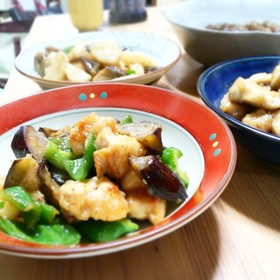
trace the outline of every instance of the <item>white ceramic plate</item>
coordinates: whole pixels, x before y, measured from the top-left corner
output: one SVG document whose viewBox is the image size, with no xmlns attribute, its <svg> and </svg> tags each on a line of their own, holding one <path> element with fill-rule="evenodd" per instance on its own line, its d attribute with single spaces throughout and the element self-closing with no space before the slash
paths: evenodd
<svg viewBox="0 0 280 280">
<path fill-rule="evenodd" d="M 81 42 L 90 43 L 106 40 L 114 40 L 119 46 L 143 53 L 154 59 L 160 68 L 158 70 L 139 76 L 99 82 L 90 82 L 88 83 L 123 82 L 139 84 L 149 84 L 157 80 L 177 62 L 181 53 L 179 46 L 174 42 L 163 37 L 153 34 L 141 32 L 115 31 L 97 31 L 95 32 L 88 32 L 79 34 L 75 36 L 62 38 L 57 40 L 51 40 L 37 44 L 21 52 L 15 61 L 15 67 L 20 73 L 30 78 L 39 84 L 44 89 L 49 89 L 69 85 L 78 84 L 77 82 L 65 81 L 56 81 L 43 79 L 34 69 L 34 58 L 37 52 L 44 52 L 46 46 L 52 46 L 61 49 L 63 49 Z"/>
<path fill-rule="evenodd" d="M 207 66 L 214 64 L 223 60 L 239 57 L 262 55 L 280 55 L 280 33 L 275 33 L 255 31 L 218 31 L 206 29 L 207 24 L 233 23 L 231 24 L 245 24 L 254 21 L 259 22 L 268 21 L 280 24 L 279 13 L 279 0 L 237 0 L 231 1 L 217 0 L 191 0 L 174 4 L 163 7 L 163 14 L 172 24 L 177 35 L 188 54 L 198 61 Z"/>
</svg>

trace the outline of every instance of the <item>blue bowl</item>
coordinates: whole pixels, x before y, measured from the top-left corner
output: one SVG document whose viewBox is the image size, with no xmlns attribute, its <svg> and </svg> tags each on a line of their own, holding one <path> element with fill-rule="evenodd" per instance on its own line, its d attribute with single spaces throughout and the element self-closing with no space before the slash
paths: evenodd
<svg viewBox="0 0 280 280">
<path fill-rule="evenodd" d="M 271 73 L 275 66 L 280 63 L 280 56 L 259 56 L 255 57 L 249 57 L 224 61 L 213 66 L 204 71 L 199 78 L 197 86 L 199 94 L 204 103 L 217 114 L 224 119 L 232 130 L 237 141 L 249 150 L 266 161 L 275 165 L 280 166 L 280 137 L 272 134 L 264 132 L 244 124 L 231 116 L 225 113 L 219 108 L 221 100 L 235 80 L 239 77 L 247 78 L 255 73 L 266 72 Z"/>
</svg>

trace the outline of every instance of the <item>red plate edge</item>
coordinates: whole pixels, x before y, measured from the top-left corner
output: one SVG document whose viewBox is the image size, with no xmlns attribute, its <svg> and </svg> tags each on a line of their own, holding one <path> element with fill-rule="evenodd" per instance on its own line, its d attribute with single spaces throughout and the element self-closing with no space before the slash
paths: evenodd
<svg viewBox="0 0 280 280">
<path fill-rule="evenodd" d="M 200 145 L 204 155 L 205 163 L 205 174 L 198 191 L 187 204 L 159 225 L 151 227 L 140 234 L 130 238 L 122 238 L 116 241 L 102 244 L 96 246 L 97 251 L 111 249 L 122 249 L 123 246 L 132 247 L 135 240 L 140 244 L 145 242 L 145 238 L 152 240 L 166 231 L 171 232 L 194 218 L 211 205 L 219 196 L 225 188 L 232 177 L 237 158 L 235 141 L 231 132 L 223 120 L 205 106 L 187 95 L 175 93 L 169 90 L 143 85 L 122 84 L 106 83 L 107 84 L 83 85 L 65 87 L 47 91 L 9 103 L 0 107 L 1 116 L 0 133 L 1 134 L 22 123 L 44 115 L 67 110 L 95 107 L 114 107 L 141 110 L 161 116 L 176 122 L 190 132 Z M 95 245 L 83 245 L 71 248 L 59 248 L 37 245 L 32 248 L 28 242 L 17 241 L 0 233 L 0 240 L 9 243 L 0 246 L 2 249 L 17 253 L 51 256 L 57 256 L 71 254 L 75 255 L 95 251 Z M 29 248 L 25 247 L 29 244 Z"/>
</svg>

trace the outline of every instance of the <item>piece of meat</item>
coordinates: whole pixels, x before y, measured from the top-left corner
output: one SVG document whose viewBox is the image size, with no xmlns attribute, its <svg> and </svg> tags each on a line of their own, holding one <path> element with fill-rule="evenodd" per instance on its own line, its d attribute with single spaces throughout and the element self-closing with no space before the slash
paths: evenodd
<svg viewBox="0 0 280 280">
<path fill-rule="evenodd" d="M 239 103 L 246 103 L 258 108 L 269 109 L 267 110 L 272 110 L 280 108 L 280 93 L 272 90 L 270 90 L 270 86 L 264 86 L 260 85 L 253 80 L 243 78 L 239 77 L 232 85 L 229 90 L 229 97 L 231 101 Z"/>
<path fill-rule="evenodd" d="M 247 104 L 234 102 L 229 99 L 229 93 L 226 93 L 223 97 L 220 104 L 220 109 L 224 112 L 239 120 L 243 120 L 241 119 L 251 110 L 251 106 Z"/>
<path fill-rule="evenodd" d="M 120 179 L 131 169 L 129 165 L 128 157 L 131 155 L 137 156 L 141 156 L 146 154 L 146 148 L 139 142 L 133 137 L 128 136 L 114 133 L 110 127 L 105 127 L 98 135 L 95 144 L 97 150 L 94 153 L 94 163 L 97 175 L 99 178 L 106 175 L 112 178 Z"/>
<path fill-rule="evenodd" d="M 84 148 L 84 144 L 87 137 L 88 133 L 92 133 L 96 136 L 98 135 L 101 130 L 105 127 L 110 127 L 114 132 L 116 129 L 116 120 L 111 117 L 106 117 L 98 116 L 94 113 L 92 113 L 82 118 L 76 123 L 74 125 L 70 132 L 70 144 L 74 154 L 78 156 L 84 155 L 83 154 Z"/>
<path fill-rule="evenodd" d="M 148 220 L 155 225 L 159 223 L 164 219 L 166 212 L 166 207 L 167 203 L 165 200 L 152 196 L 148 193 L 146 189 L 141 189 L 132 191 L 127 193 L 126 197 L 128 204 L 129 210 L 128 217 L 137 219 L 142 220 Z"/>
<path fill-rule="evenodd" d="M 280 136 L 280 109 L 278 109 L 278 110 L 274 112 L 273 117 L 271 128 L 272 133 L 276 134 L 276 135 Z"/>
<path fill-rule="evenodd" d="M 128 215 L 130 218 L 134 218 L 142 220 L 149 220 L 153 224 L 157 224 L 161 222 L 165 217 L 167 204 L 165 200 L 153 196 L 148 193 L 146 184 L 142 181 L 138 174 L 132 170 L 122 178 L 121 182 L 121 186 L 122 190 L 126 193 L 126 198 L 128 202 L 129 211 Z"/>
<path fill-rule="evenodd" d="M 69 180 L 63 185 L 60 188 L 57 193 L 58 195 L 60 207 L 78 220 L 88 220 L 90 217 L 96 220 L 111 221 L 115 221 L 127 217 L 128 211 L 129 213 L 128 203 L 125 198 L 125 193 L 120 190 L 117 185 L 105 177 L 100 178 L 94 177 L 92 178 L 81 182 Z"/>
<path fill-rule="evenodd" d="M 270 132 L 271 130 L 273 117 L 273 113 L 269 111 L 267 111 L 263 109 L 257 109 L 257 110 L 251 113 L 246 115 L 242 120 L 243 123 L 252 127 L 262 130 L 266 132 Z"/>
</svg>

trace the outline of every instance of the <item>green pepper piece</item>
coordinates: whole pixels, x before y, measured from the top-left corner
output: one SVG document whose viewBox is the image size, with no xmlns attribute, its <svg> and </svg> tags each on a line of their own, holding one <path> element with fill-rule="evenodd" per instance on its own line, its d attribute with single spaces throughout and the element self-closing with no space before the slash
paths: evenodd
<svg viewBox="0 0 280 280">
<path fill-rule="evenodd" d="M 161 157 L 162 161 L 173 171 L 178 175 L 181 181 L 185 186 L 186 187 L 188 187 L 189 181 L 188 174 L 184 171 L 180 170 L 178 163 L 178 160 L 182 157 L 183 153 L 177 148 L 173 147 L 169 147 L 164 149 Z"/>
<path fill-rule="evenodd" d="M 38 222 L 38 223 L 43 224 L 50 225 L 48 224 L 53 224 L 57 215 L 59 214 L 59 212 L 56 208 L 51 205 L 44 203 L 39 203 L 41 212 L 39 221 Z"/>
<path fill-rule="evenodd" d="M 62 50 L 65 54 L 69 54 L 72 50 L 74 47 L 75 46 L 69 46 L 67 47 Z"/>
<path fill-rule="evenodd" d="M 75 245 L 79 244 L 81 237 L 81 236 L 75 228 L 69 225 L 61 224 L 55 224 L 51 225 L 37 225 L 35 229 L 34 234 L 32 237 L 33 242 L 42 243 L 40 244 L 59 245 Z"/>
<path fill-rule="evenodd" d="M 114 240 L 124 235 L 138 230 L 139 226 L 135 223 L 128 219 L 124 219 L 117 221 L 110 222 L 106 222 L 98 220 L 98 221 L 91 219 L 90 220 L 76 224 L 76 229 L 84 236 L 92 242 L 105 242 L 109 241 Z"/>
<path fill-rule="evenodd" d="M 87 136 L 86 142 L 85 140 L 84 156 L 81 158 L 76 159 L 72 160 L 66 160 L 64 163 L 64 167 L 72 179 L 80 181 L 85 180 L 89 172 L 93 167 L 93 153 L 95 150 L 95 141 L 96 137 L 91 133 Z"/>
<path fill-rule="evenodd" d="M 127 75 L 131 75 L 136 73 L 135 70 L 130 69 L 129 68 L 126 72 Z"/>
<path fill-rule="evenodd" d="M 29 227 L 33 227 L 39 220 L 40 219 L 41 211 L 39 203 L 35 202 L 28 192 L 26 192 L 23 188 L 19 186 L 15 186 L 15 187 L 6 188 L 1 192 L 0 197 L 3 201 L 7 201 L 16 206 L 20 211 L 25 224 Z"/>
<path fill-rule="evenodd" d="M 84 158 L 78 158 L 80 159 L 70 160 L 66 160 L 64 163 L 64 167 L 67 172 L 73 180 L 80 181 L 78 180 L 83 180 L 87 177 L 87 173 L 86 162 Z"/>
<path fill-rule="evenodd" d="M 20 228 L 19 224 L 15 222 L 10 221 L 10 220 L 0 216 L 0 230 L 8 235 L 17 239 L 23 240 L 26 241 L 32 241 L 32 238 L 25 234 Z"/>
<path fill-rule="evenodd" d="M 64 166 L 64 161 L 69 160 L 73 160 L 75 157 L 73 153 L 71 152 L 64 151 L 60 149 L 59 149 L 57 145 L 51 141 L 48 141 L 44 155 L 46 159 L 56 167 L 63 170 L 65 169 Z"/>
<path fill-rule="evenodd" d="M 25 225 L 17 222 L 12 222 L 5 218 L 0 217 L 0 229 L 5 233 L 13 237 L 21 240 L 43 244 L 54 245 L 74 245 L 79 244 L 81 237 L 75 228 L 69 225 L 60 224 L 48 225 L 37 225 L 31 230 L 25 227 Z"/>
<path fill-rule="evenodd" d="M 133 120 L 131 116 L 132 115 L 128 115 L 120 122 L 121 126 L 123 124 L 128 124 L 133 122 Z"/>
<path fill-rule="evenodd" d="M 70 143 L 70 138 L 68 137 L 49 137 L 48 140 L 49 141 L 53 142 L 57 147 L 59 149 L 63 151 L 70 152 L 72 151 Z"/>
</svg>

